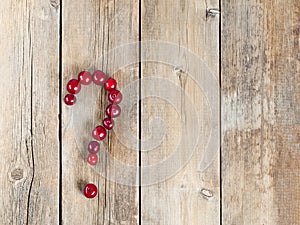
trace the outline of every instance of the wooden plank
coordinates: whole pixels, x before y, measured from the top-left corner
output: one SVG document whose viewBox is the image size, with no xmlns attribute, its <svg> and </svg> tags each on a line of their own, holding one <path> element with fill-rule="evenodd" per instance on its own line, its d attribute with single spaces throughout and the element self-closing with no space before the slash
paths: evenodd
<svg viewBox="0 0 300 225">
<path fill-rule="evenodd" d="M 218 105 L 218 96 L 206 96 L 218 92 L 219 54 L 219 16 L 214 17 L 206 17 L 206 8 L 218 8 L 218 1 L 212 1 L 180 0 L 173 1 L 143 0 L 142 5 L 142 42 L 141 46 L 142 62 L 142 100 L 141 127 L 142 137 L 141 148 L 142 166 L 141 215 L 142 224 L 219 224 L 220 196 L 219 190 L 220 186 L 218 149 L 213 149 L 208 169 L 199 171 L 199 164 L 207 151 L 206 147 L 211 134 L 211 104 Z M 211 86 L 203 86 L 208 80 L 215 80 Z M 208 102 L 212 97 L 216 98 L 214 102 Z M 219 116 L 218 109 L 213 116 Z M 194 143 L 199 143 L 195 148 Z M 216 126 L 218 132 L 218 122 Z M 218 139 L 213 140 L 218 143 Z"/>
<path fill-rule="evenodd" d="M 300 4 L 298 0 L 252 1 L 239 1 L 222 1 L 222 131 L 224 138 L 222 152 L 223 224 L 299 224 L 300 218 L 300 147 L 299 142 L 300 132 L 299 119 L 300 85 L 299 43 L 300 27 Z"/>
<path fill-rule="evenodd" d="M 16 1 L 2 0 L 1 4 L 0 19 L 0 52 L 0 65 L 2 76 L 0 87 L 1 104 L 0 109 L 0 133 L 1 137 L 0 144 L 0 184 L 1 188 L 0 195 L 1 200 L 0 207 L 0 224 L 57 224 L 59 215 L 59 200 L 58 196 L 59 178 L 59 142 L 57 133 L 58 125 L 58 102 L 59 84 L 58 61 L 58 49 L 59 6 L 53 1 Z"/>
<path fill-rule="evenodd" d="M 139 55 L 138 45 L 125 45 L 138 40 L 138 28 L 139 2 L 135 0 L 101 1 L 92 0 L 88 1 L 74 0 L 68 0 L 63 2 L 63 19 L 62 23 L 63 29 L 62 51 L 63 59 L 63 94 L 67 93 L 65 87 L 68 81 L 82 70 L 94 71 L 99 68 L 118 80 L 118 87 L 122 90 L 131 85 L 131 91 L 124 92 L 124 101 L 121 105 L 124 117 L 117 118 L 115 128 L 101 145 L 100 162 L 98 166 L 94 168 L 88 165 L 84 158 L 87 153 L 87 144 L 91 139 L 91 132 L 96 125 L 101 123 L 108 102 L 106 94 L 103 90 L 83 87 L 81 93 L 78 94 L 78 101 L 73 108 L 63 105 L 63 157 L 62 162 L 63 166 L 62 201 L 62 220 L 64 224 L 138 224 L 138 196 L 136 167 L 138 162 L 138 108 L 137 104 L 128 106 L 125 102 L 138 97 L 138 83 L 133 82 L 138 79 L 139 69 L 137 60 Z M 81 192 L 81 185 L 86 182 L 95 183 L 99 189 L 99 196 L 94 199 L 86 199 Z M 130 174 L 119 170 L 118 162 L 130 165 L 136 170 Z M 117 135 L 126 134 L 127 141 Z M 132 141 L 128 136 L 133 136 Z M 113 161 L 108 161 L 110 156 Z M 97 99 L 98 90 L 99 94 Z"/>
</svg>

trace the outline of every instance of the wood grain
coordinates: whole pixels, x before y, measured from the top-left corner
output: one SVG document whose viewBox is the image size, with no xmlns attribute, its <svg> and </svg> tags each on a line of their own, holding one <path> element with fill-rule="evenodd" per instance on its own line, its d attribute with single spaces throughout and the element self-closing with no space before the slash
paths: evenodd
<svg viewBox="0 0 300 225">
<path fill-rule="evenodd" d="M 224 138 L 222 153 L 222 197 L 223 224 L 283 224 L 294 225 L 299 224 L 300 218 L 300 149 L 299 140 L 300 128 L 299 124 L 300 80 L 299 45 L 300 25 L 300 4 L 298 0 L 254 1 L 222 1 L 222 126 L 222 131 Z"/>
<path fill-rule="evenodd" d="M 142 165 L 142 210 L 142 224 L 219 224 L 220 197 L 219 192 L 219 160 L 217 155 L 207 170 L 199 172 L 198 167 L 205 150 L 210 130 L 209 115 L 210 117 L 209 104 L 201 87 L 202 80 L 198 81 L 194 79 L 197 74 L 190 74 L 198 65 L 194 64 L 196 58 L 200 57 L 198 63 L 206 63 L 212 72 L 205 71 L 205 65 L 201 72 L 206 72 L 218 81 L 219 58 L 218 54 L 219 44 L 218 32 L 219 17 L 211 18 L 206 17 L 206 8 L 218 8 L 218 1 L 188 1 L 184 0 L 168 1 L 142 0 L 142 42 L 141 46 L 142 68 L 142 97 L 141 129 L 142 135 L 141 149 Z M 191 147 L 190 141 L 195 137 L 201 137 L 194 153 L 190 155 Z M 168 163 L 177 153 L 180 157 Z M 194 118 L 193 109 L 197 114 Z M 150 45 L 146 41 L 153 41 Z M 199 119 L 199 124 L 194 121 Z M 212 85 L 211 88 L 219 88 Z M 192 52 L 195 57 L 191 57 Z"/>
<path fill-rule="evenodd" d="M 194 0 L 106 0 L 98 1 L 63 0 L 61 6 L 57 0 L 43 1 L 14 1 L 2 0 L 0 4 L 0 67 L 2 74 L 0 85 L 1 104 L 0 109 L 0 187 L 0 224 L 130 224 L 161 225 L 201 224 L 205 225 L 220 224 L 240 225 L 259 224 L 298 225 L 300 220 L 300 72 L 300 4 L 298 0 L 276 0 L 272 1 L 242 0 L 221 1 L 213 0 L 200 1 Z M 100 88 L 82 89 L 75 107 L 66 107 L 62 101 L 67 81 L 83 70 L 93 71 L 99 68 L 118 80 L 118 87 L 124 92 L 123 113 L 116 121 L 116 128 L 101 145 L 100 162 L 96 168 L 89 166 L 85 160 L 87 153 L 85 148 L 94 125 L 101 123 L 107 103 L 107 94 Z M 200 87 L 206 83 L 194 74 L 201 64 L 200 74 L 213 76 L 217 83 L 221 72 L 221 110 L 222 137 L 221 168 L 218 153 L 205 171 L 199 170 L 199 163 L 206 151 L 212 128 L 211 120 L 213 104 L 208 97 L 216 87 Z M 81 193 L 82 185 L 88 182 L 96 183 L 99 188 L 98 198 L 87 200 Z M 220 16 L 207 17 L 206 9 L 221 7 L 221 40 L 219 30 Z M 190 156 L 191 142 L 199 137 L 198 145 Z M 138 101 L 139 94 L 142 98 L 140 115 Z M 219 49 L 221 53 L 221 71 L 219 69 Z M 59 105 L 61 103 L 62 115 L 60 122 Z M 170 161 L 178 152 L 180 158 Z M 137 184 L 142 184 L 140 197 Z M 61 44 L 60 39 L 60 24 L 62 28 Z M 141 56 L 141 72 L 138 61 Z M 139 163 L 142 174 L 138 175 Z M 222 191 L 219 185 L 222 176 Z M 139 5 L 142 10 L 139 17 Z M 137 44 L 140 37 L 143 42 Z"/>
<path fill-rule="evenodd" d="M 138 206 L 139 198 L 136 183 L 124 185 L 124 179 L 137 181 L 137 173 L 121 176 L 123 171 L 119 171 L 115 163 L 108 164 L 107 152 L 116 162 L 120 161 L 136 168 L 138 161 L 138 104 L 131 105 L 131 116 L 127 122 L 131 125 L 129 130 L 122 122 L 121 118 L 116 119 L 116 128 L 123 130 L 121 133 L 135 136 L 129 146 L 122 143 L 115 131 L 110 132 L 108 137 L 101 146 L 100 163 L 95 169 L 88 165 L 85 159 L 87 150 L 87 144 L 91 139 L 91 133 L 95 125 L 100 124 L 104 116 L 105 109 L 108 104 L 106 92 L 98 88 L 99 96 L 91 102 L 91 97 L 83 93 L 78 94 L 78 105 L 73 108 L 63 106 L 63 155 L 62 163 L 63 167 L 62 200 L 62 224 L 138 224 Z M 122 90 L 128 86 L 132 85 L 132 91 L 124 95 L 124 101 L 133 98 L 137 99 L 138 93 L 138 88 L 134 81 L 138 79 L 139 69 L 137 60 L 139 55 L 138 45 L 123 52 L 117 51 L 118 47 L 138 40 L 138 25 L 139 3 L 135 0 L 120 0 L 116 1 L 108 0 L 101 1 L 91 0 L 87 1 L 75 0 L 68 0 L 63 2 L 63 19 L 62 23 L 63 29 L 62 51 L 63 59 L 63 93 L 66 93 L 65 86 L 67 82 L 82 70 L 88 70 L 92 72 L 98 69 L 105 71 L 110 76 L 114 77 L 118 82 L 118 88 Z M 99 189 L 98 198 L 87 200 L 81 192 L 82 185 L 88 182 L 95 183 Z M 132 57 L 133 62 L 128 65 L 121 61 Z M 109 178 L 120 177 L 115 181 Z M 88 112 L 91 118 L 86 118 Z M 82 127 L 75 128 L 82 123 Z M 124 112 L 129 108 L 123 108 Z"/>
<path fill-rule="evenodd" d="M 0 21 L 0 65 L 2 76 L 0 83 L 1 104 L 0 109 L 0 133 L 1 137 L 0 144 L 0 184 L 1 188 L 0 195 L 1 200 L 0 207 L 0 224 L 58 224 L 59 210 L 59 195 L 58 191 L 59 183 L 59 163 L 58 116 L 59 70 L 58 63 L 59 43 L 58 38 L 59 16 L 59 7 L 47 1 L 13 1 L 5 0 L 1 2 Z"/>
</svg>

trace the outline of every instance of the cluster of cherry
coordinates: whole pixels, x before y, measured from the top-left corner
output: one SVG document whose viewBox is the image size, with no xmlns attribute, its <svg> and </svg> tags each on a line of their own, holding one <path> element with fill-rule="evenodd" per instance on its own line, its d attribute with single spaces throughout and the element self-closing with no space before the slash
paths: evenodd
<svg viewBox="0 0 300 225">
<path fill-rule="evenodd" d="M 100 145 L 99 141 L 101 141 L 105 138 L 107 134 L 107 130 L 111 130 L 114 126 L 114 122 L 113 118 L 120 116 L 121 110 L 119 104 L 122 100 L 122 95 L 120 91 L 116 89 L 117 85 L 116 79 L 110 78 L 103 72 L 97 69 L 92 76 L 89 71 L 83 71 L 78 74 L 78 79 L 71 79 L 67 84 L 67 90 L 69 93 L 65 95 L 64 100 L 65 104 L 69 106 L 74 105 L 77 99 L 75 95 L 79 93 L 81 89 L 81 85 L 88 85 L 94 82 L 94 84 L 102 86 L 109 92 L 108 99 L 110 103 L 106 108 L 105 112 L 107 117 L 103 119 L 102 124 L 95 127 L 92 132 L 92 136 L 95 140 L 90 142 L 88 145 L 89 154 L 87 158 L 87 162 L 91 165 L 96 165 L 98 162 L 98 158 L 97 154 L 100 149 Z M 97 194 L 98 191 L 96 186 L 90 183 L 85 186 L 83 191 L 84 195 L 88 198 L 94 198 Z"/>
</svg>

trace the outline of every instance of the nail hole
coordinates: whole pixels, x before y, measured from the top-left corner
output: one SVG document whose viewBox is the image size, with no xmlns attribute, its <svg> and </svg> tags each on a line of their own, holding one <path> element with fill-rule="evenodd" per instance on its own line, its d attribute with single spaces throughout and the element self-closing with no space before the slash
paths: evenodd
<svg viewBox="0 0 300 225">
<path fill-rule="evenodd" d="M 215 16 L 220 14 L 220 11 L 217 9 L 207 9 L 206 13 L 206 17 L 215 17 Z"/>
<path fill-rule="evenodd" d="M 206 199 L 208 200 L 212 198 L 213 196 L 213 192 L 207 189 L 203 188 L 200 190 L 200 192 L 201 196 Z"/>
<path fill-rule="evenodd" d="M 56 8 L 54 9 L 58 9 L 59 5 L 60 5 L 59 2 L 60 1 L 54 0 L 50 0 L 50 3 L 51 7 Z"/>
<path fill-rule="evenodd" d="M 178 66 L 177 66 L 175 67 L 174 68 L 174 73 L 175 71 L 176 75 L 179 75 L 184 72 L 183 71 L 182 67 Z"/>
</svg>

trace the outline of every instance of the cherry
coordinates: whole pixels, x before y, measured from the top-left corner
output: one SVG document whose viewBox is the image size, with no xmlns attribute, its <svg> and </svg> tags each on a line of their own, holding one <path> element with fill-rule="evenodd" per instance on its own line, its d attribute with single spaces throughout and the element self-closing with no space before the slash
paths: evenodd
<svg viewBox="0 0 300 225">
<path fill-rule="evenodd" d="M 65 104 L 70 106 L 75 104 L 76 102 L 76 96 L 75 96 L 72 94 L 67 94 L 64 98 L 64 100 Z"/>
<path fill-rule="evenodd" d="M 112 118 L 117 117 L 120 115 L 121 111 L 121 109 L 119 105 L 111 104 L 106 108 L 106 113 L 108 117 Z"/>
<path fill-rule="evenodd" d="M 68 82 L 67 87 L 67 91 L 72 94 L 76 94 L 80 92 L 81 88 L 81 86 L 78 80 L 74 79 L 72 79 Z"/>
<path fill-rule="evenodd" d="M 83 192 L 86 198 L 93 198 L 97 196 L 98 190 L 96 186 L 97 185 L 95 185 L 91 183 L 87 184 L 86 185 L 84 188 Z"/>
<path fill-rule="evenodd" d="M 94 129 L 92 133 L 93 138 L 100 141 L 104 139 L 106 136 L 106 131 L 104 127 L 102 126 L 98 126 L 95 128 Z"/>
<path fill-rule="evenodd" d="M 115 79 L 111 78 L 110 78 L 105 82 L 104 86 L 107 91 L 110 91 L 116 89 L 117 83 Z"/>
<path fill-rule="evenodd" d="M 96 85 L 104 85 L 105 82 L 107 77 L 105 73 L 102 71 L 98 70 L 94 72 L 93 76 L 93 80 Z"/>
<path fill-rule="evenodd" d="M 91 165 L 96 165 L 98 162 L 98 158 L 97 154 L 93 153 L 89 154 L 89 155 L 87 159 L 87 162 Z"/>
<path fill-rule="evenodd" d="M 88 145 L 88 151 L 91 153 L 97 153 L 100 149 L 100 144 L 96 141 L 91 141 Z"/>
<path fill-rule="evenodd" d="M 91 74 L 89 74 L 91 73 L 87 71 L 83 71 L 79 73 L 78 76 L 78 80 L 79 80 L 81 84 L 85 85 L 89 85 L 92 81 L 93 79 Z"/>
<path fill-rule="evenodd" d="M 113 90 L 109 93 L 108 98 L 111 103 L 118 104 L 122 101 L 122 95 L 120 91 L 116 90 Z"/>
<path fill-rule="evenodd" d="M 105 118 L 103 121 L 103 125 L 107 130 L 111 130 L 113 128 L 114 124 L 114 122 L 112 118 Z"/>
</svg>

